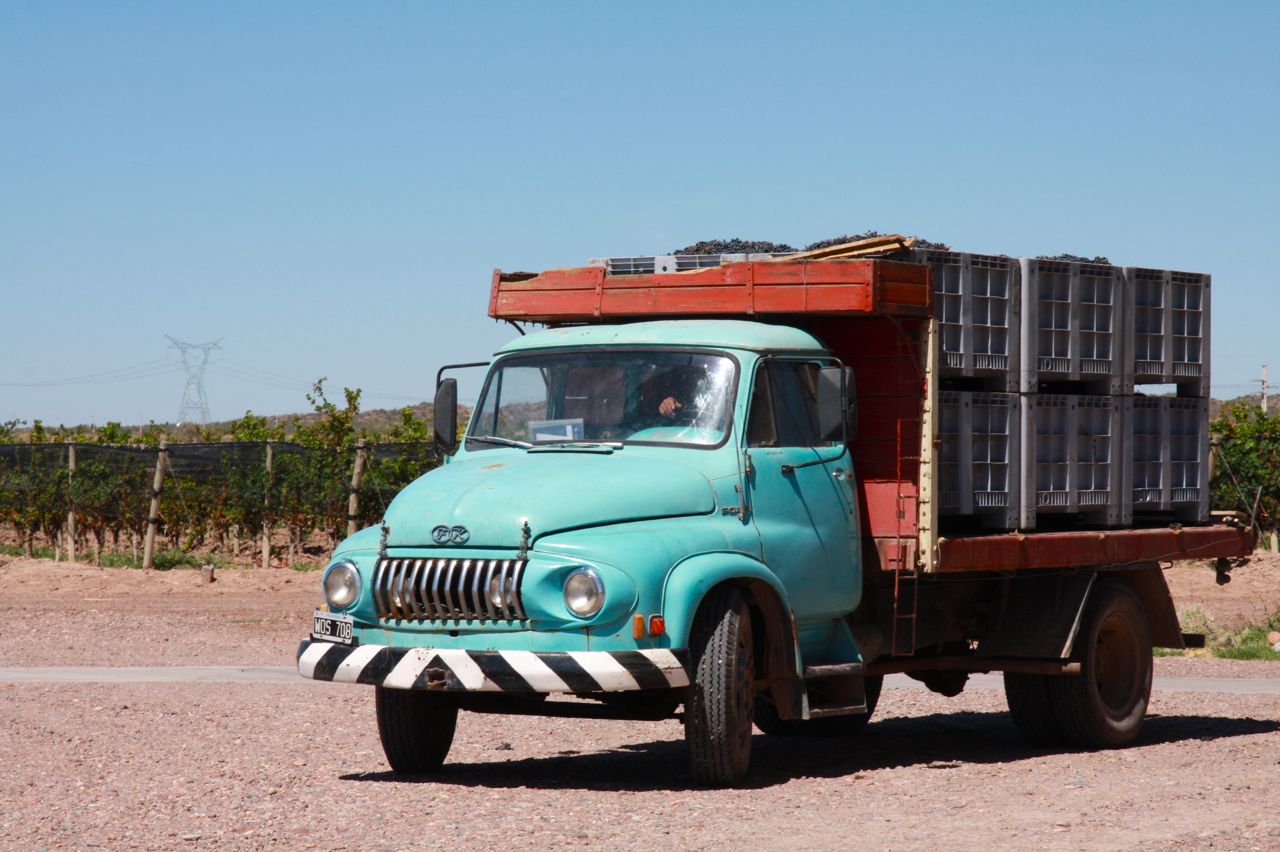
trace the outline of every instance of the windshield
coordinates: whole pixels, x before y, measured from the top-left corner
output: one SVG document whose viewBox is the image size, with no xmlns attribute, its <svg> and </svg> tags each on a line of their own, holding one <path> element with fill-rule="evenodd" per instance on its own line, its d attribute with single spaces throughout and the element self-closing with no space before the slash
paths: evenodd
<svg viewBox="0 0 1280 852">
<path fill-rule="evenodd" d="M 724 355 L 684 351 L 580 350 L 518 355 L 501 360 L 491 372 L 467 434 L 467 450 L 491 448 L 496 446 L 574 443 L 644 443 L 717 446 L 725 439 L 729 428 L 736 372 L 736 362 Z"/>
</svg>

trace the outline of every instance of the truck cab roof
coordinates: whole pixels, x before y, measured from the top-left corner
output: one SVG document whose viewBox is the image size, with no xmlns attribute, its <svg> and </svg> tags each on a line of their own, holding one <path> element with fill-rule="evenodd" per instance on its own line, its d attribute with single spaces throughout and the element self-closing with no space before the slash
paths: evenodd
<svg viewBox="0 0 1280 852">
<path fill-rule="evenodd" d="M 495 354 L 500 355 L 529 350 L 586 346 L 663 346 L 723 348 L 758 351 L 825 351 L 825 347 L 813 335 L 792 327 L 744 320 L 678 320 L 674 319 L 609 325 L 569 326 L 536 331 L 505 344 Z"/>
</svg>

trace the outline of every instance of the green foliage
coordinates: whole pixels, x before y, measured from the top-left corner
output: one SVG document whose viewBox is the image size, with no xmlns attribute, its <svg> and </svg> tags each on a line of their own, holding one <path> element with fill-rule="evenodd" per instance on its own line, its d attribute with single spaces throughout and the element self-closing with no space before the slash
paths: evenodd
<svg viewBox="0 0 1280 852">
<path fill-rule="evenodd" d="M 1274 530 L 1280 517 L 1280 415 L 1268 415 L 1243 401 L 1235 401 L 1227 405 L 1211 425 L 1211 432 L 1220 454 L 1211 486 L 1214 506 L 1249 511 L 1261 487 L 1260 513 L 1264 519 L 1260 525 Z"/>
<path fill-rule="evenodd" d="M 241 419 L 232 422 L 229 433 L 233 441 L 256 442 L 273 440 L 278 441 L 285 439 L 283 426 L 272 426 L 266 418 L 257 416 L 250 410 Z"/>
<path fill-rule="evenodd" d="M 282 425 L 248 411 L 215 440 L 210 431 L 186 430 L 183 435 L 203 437 L 204 443 L 171 442 L 160 502 L 161 531 L 171 554 L 202 551 L 232 552 L 235 541 L 255 548 L 265 530 L 283 528 L 289 530 L 290 556 L 301 555 L 313 534 L 324 534 L 332 545 L 345 534 L 352 472 L 359 451 L 366 457 L 357 520 L 361 526 L 377 523 L 394 493 L 439 463 L 430 447 L 430 425 L 406 407 L 380 438 L 392 443 L 372 443 L 380 437 L 357 429 L 361 391 L 344 388 L 341 404 L 328 400 L 321 378 L 307 396 L 314 414 Z M 11 527 L 25 546 L 19 552 L 34 552 L 37 535 L 52 543 L 63 529 L 69 509 L 76 513 L 78 535 L 103 565 L 137 565 L 136 549 L 145 534 L 162 426 L 152 423 L 138 431 L 112 421 L 100 427 L 50 430 L 36 420 L 23 443 L 15 443 L 20 421 L 0 422 L 0 523 Z M 202 563 L 210 557 L 157 555 L 157 567 Z M 74 472 L 69 470 L 68 448 L 75 443 L 78 460 Z M 266 459 L 269 445 L 273 461 L 268 474 Z"/>
<path fill-rule="evenodd" d="M 1206 651 L 1214 657 L 1248 660 L 1280 660 L 1280 653 L 1273 651 L 1266 639 L 1271 631 L 1280 631 L 1280 610 L 1273 613 L 1260 623 L 1247 624 L 1235 629 L 1222 628 L 1212 617 L 1194 606 L 1178 613 L 1182 632 L 1204 634 L 1206 638 Z M 1185 652 L 1173 649 L 1156 649 L 1155 656 L 1182 656 L 1198 653 L 1193 650 Z"/>
<path fill-rule="evenodd" d="M 27 556 L 29 551 L 25 548 L 4 544 L 0 544 L 0 555 L 15 557 Z M 52 547 L 38 545 L 33 548 L 33 552 L 30 554 L 36 558 L 52 559 L 56 553 Z"/>
<path fill-rule="evenodd" d="M 1280 631 L 1280 611 L 1271 614 L 1264 623 L 1249 625 L 1239 630 L 1220 637 L 1214 648 L 1214 655 L 1226 658 L 1248 660 L 1280 660 L 1280 653 L 1273 650 L 1267 639 L 1269 632 Z"/>
<path fill-rule="evenodd" d="M 356 434 L 354 423 L 359 411 L 360 389 L 343 388 L 345 404 L 341 408 L 326 398 L 324 391 L 325 378 L 321 378 L 314 383 L 312 392 L 305 395 L 318 417 L 314 422 L 304 424 L 300 423 L 295 427 L 294 439 L 305 446 L 322 447 L 334 450 L 345 450 L 353 447 L 360 436 Z"/>
</svg>

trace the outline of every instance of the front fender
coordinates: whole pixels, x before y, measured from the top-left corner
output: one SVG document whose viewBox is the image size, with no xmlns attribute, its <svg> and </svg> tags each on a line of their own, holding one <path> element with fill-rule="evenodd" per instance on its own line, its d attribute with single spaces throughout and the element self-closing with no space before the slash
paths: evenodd
<svg viewBox="0 0 1280 852">
<path fill-rule="evenodd" d="M 774 574 L 762 563 L 740 552 L 711 552 L 691 557 L 675 565 L 667 575 L 663 592 L 663 611 L 672 647 L 689 647 L 691 656 L 697 654 L 690 641 L 693 622 L 706 595 L 719 584 L 732 583 L 742 588 L 761 623 L 752 627 L 756 638 L 757 676 L 763 676 L 782 719 L 804 718 L 807 712 L 801 655 L 792 609 L 785 591 Z"/>
<path fill-rule="evenodd" d="M 775 593 L 784 613 L 790 614 L 791 608 L 786 592 L 775 575 L 762 563 L 740 552 L 711 552 L 695 555 L 675 564 L 668 573 L 664 583 L 662 609 L 666 624 L 666 631 L 674 647 L 687 647 L 693 622 L 702 601 L 711 589 L 726 581 L 756 581 L 764 583 Z"/>
</svg>

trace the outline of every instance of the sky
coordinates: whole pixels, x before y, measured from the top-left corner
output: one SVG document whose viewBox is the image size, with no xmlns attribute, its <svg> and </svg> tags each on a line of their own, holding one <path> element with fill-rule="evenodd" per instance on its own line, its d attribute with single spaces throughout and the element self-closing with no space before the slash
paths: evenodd
<svg viewBox="0 0 1280 852">
<path fill-rule="evenodd" d="M 0 420 L 82 423 L 173 421 L 184 393 L 184 369 L 166 334 L 189 343 L 220 341 L 203 381 L 212 420 L 307 410 L 305 389 L 320 376 L 338 399 L 344 386 L 363 389 L 363 407 L 396 407 L 430 398 L 440 364 L 483 360 L 516 332 L 486 317 L 491 270 L 540 270 L 612 255 L 661 254 L 701 239 L 736 237 L 798 244 L 869 229 L 920 235 L 977 253 L 1106 255 L 1115 262 L 1213 273 L 1213 395 L 1248 394 L 1265 361 L 1280 384 L 1276 250 L 1280 217 L 1280 4 L 1252 3 L 646 3 L 4 2 L 0 19 Z"/>
</svg>

